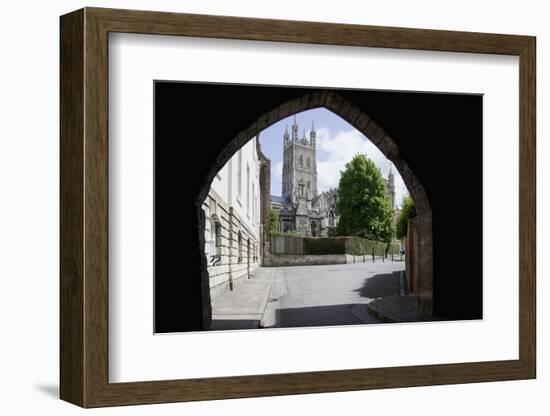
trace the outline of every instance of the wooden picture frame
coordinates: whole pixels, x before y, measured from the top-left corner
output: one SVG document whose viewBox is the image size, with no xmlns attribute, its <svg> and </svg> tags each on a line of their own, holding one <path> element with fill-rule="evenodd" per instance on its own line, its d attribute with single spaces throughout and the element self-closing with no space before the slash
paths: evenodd
<svg viewBox="0 0 550 416">
<path fill-rule="evenodd" d="M 60 398 L 83 407 L 91 407 L 344 391 L 384 388 L 526 379 L 536 378 L 536 287 L 535 265 L 536 239 L 535 64 L 536 42 L 534 37 L 524 36 L 320 23 L 93 8 L 86 8 L 61 16 L 60 62 L 61 72 L 60 111 L 61 168 L 60 291 Z M 509 55 L 519 56 L 520 182 L 519 359 L 515 360 L 296 373 L 121 383 L 109 383 L 108 370 L 108 35 L 113 32 L 354 46 Z"/>
</svg>

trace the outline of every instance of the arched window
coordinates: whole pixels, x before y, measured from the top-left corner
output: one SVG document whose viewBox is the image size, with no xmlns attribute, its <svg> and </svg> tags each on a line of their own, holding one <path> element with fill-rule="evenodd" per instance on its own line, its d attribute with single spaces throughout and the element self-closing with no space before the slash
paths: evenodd
<svg viewBox="0 0 550 416">
<path fill-rule="evenodd" d="M 307 156 L 306 162 L 306 166 L 309 170 L 311 166 L 311 165 L 309 156 L 308 158 Z"/>
<path fill-rule="evenodd" d="M 299 167 L 302 168 L 303 168 L 303 157 L 301 154 L 299 157 Z"/>
<path fill-rule="evenodd" d="M 329 225 L 330 227 L 334 227 L 335 225 L 335 216 L 333 211 L 331 209 L 329 212 Z"/>
</svg>

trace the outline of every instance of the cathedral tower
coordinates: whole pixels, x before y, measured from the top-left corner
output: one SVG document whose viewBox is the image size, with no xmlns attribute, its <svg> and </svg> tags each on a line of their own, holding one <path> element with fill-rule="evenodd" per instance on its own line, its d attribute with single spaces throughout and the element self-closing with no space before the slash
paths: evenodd
<svg viewBox="0 0 550 416">
<path fill-rule="evenodd" d="M 395 187 L 395 180 L 394 175 L 391 164 L 390 166 L 390 170 L 389 172 L 387 181 L 388 195 L 390 198 L 392 206 L 392 209 L 396 208 L 395 207 L 395 198 L 396 194 Z"/>
<path fill-rule="evenodd" d="M 304 129 L 302 138 L 299 138 L 299 127 L 295 114 L 291 130 L 291 138 L 286 128 L 283 138 L 283 161 L 282 184 L 282 195 L 292 203 L 296 203 L 298 198 L 303 198 L 310 200 L 318 195 L 317 188 L 316 140 L 316 134 L 313 124 L 309 140 L 307 139 L 305 129 Z"/>
</svg>

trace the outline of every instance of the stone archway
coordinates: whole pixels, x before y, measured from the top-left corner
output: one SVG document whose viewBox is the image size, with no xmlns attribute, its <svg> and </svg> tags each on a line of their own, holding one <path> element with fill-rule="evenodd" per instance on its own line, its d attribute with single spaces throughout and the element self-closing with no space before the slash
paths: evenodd
<svg viewBox="0 0 550 416">
<path fill-rule="evenodd" d="M 273 124 L 294 114 L 304 111 L 317 108 L 324 108 L 339 116 L 363 134 L 393 163 L 400 174 L 415 204 L 417 216 L 415 220 L 416 233 L 418 237 L 418 242 L 415 253 L 416 257 L 415 263 L 416 271 L 419 277 L 416 283 L 417 294 L 421 311 L 431 314 L 433 309 L 433 254 L 432 213 L 431 208 L 425 189 L 415 175 L 409 165 L 400 154 L 398 145 L 386 131 L 359 108 L 332 90 L 319 90 L 283 104 L 259 117 L 257 121 L 241 132 L 227 144 L 223 151 L 217 156 L 214 164 L 210 166 L 208 173 L 204 179 L 204 184 L 195 202 L 199 212 L 205 199 L 208 194 L 212 181 L 217 173 L 236 152 L 260 132 Z M 207 279 L 201 287 L 208 287 L 208 273 L 204 265 L 201 273 L 202 279 Z M 199 233 L 203 235 L 205 220 L 203 213 L 199 222 Z M 204 308 L 210 309 L 210 301 L 204 303 Z M 210 310 L 204 311 L 203 316 L 210 316 Z M 209 294 L 203 294 L 203 299 L 209 299 Z M 204 238 L 199 234 L 199 241 Z"/>
</svg>

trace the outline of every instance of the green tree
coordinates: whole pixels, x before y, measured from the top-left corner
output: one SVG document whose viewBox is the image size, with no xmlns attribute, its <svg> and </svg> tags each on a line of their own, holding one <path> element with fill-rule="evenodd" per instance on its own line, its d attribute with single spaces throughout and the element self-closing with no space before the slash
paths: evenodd
<svg viewBox="0 0 550 416">
<path fill-rule="evenodd" d="M 408 220 L 414 215 L 415 211 L 414 202 L 411 197 L 407 195 L 403 198 L 400 213 L 396 221 L 396 236 L 399 240 L 407 235 Z"/>
<path fill-rule="evenodd" d="M 386 183 L 380 171 L 372 161 L 364 155 L 359 154 L 346 164 L 345 169 L 341 174 L 338 193 L 339 198 L 338 205 L 340 217 L 336 233 L 341 236 L 361 236 L 372 240 L 390 242 L 394 236 L 395 228 L 393 218 L 393 209 L 390 198 L 388 197 Z"/>
<path fill-rule="evenodd" d="M 278 210 L 274 209 L 275 208 L 270 208 L 269 221 L 269 226 L 270 234 L 272 235 L 276 234 L 278 230 L 279 214 Z"/>
</svg>

